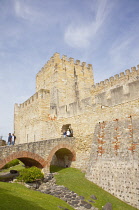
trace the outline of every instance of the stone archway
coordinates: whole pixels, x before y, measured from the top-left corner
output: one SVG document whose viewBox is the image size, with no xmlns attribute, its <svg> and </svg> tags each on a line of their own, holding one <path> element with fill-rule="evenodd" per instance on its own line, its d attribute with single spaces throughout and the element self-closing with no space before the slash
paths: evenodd
<svg viewBox="0 0 139 210">
<path fill-rule="evenodd" d="M 47 159 L 47 163 L 48 165 L 46 166 L 50 167 L 50 165 L 54 163 L 55 164 L 62 167 L 70 167 L 72 162 L 76 160 L 76 154 L 73 148 L 70 146 L 66 144 L 62 144 L 60 145 L 59 145 L 52 149 L 52 150 L 49 155 Z"/>
<path fill-rule="evenodd" d="M 5 158 L 3 161 L 2 165 L 1 166 L 2 169 L 4 166 L 5 165 L 9 162 L 15 159 L 18 159 L 22 161 L 25 165 L 26 166 L 35 166 L 39 168 L 44 168 L 46 166 L 46 162 L 43 158 L 36 154 L 30 152 L 24 151 L 19 151 L 21 152 L 13 153 Z"/>
</svg>

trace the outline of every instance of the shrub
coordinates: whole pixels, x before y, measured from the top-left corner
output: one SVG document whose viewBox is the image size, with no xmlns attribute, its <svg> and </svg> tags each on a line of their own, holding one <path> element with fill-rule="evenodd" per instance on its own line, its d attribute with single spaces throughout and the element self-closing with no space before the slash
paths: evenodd
<svg viewBox="0 0 139 210">
<path fill-rule="evenodd" d="M 6 169 L 19 164 L 20 163 L 18 159 L 14 159 L 16 160 L 13 160 L 6 164 L 3 168 L 4 169 Z"/>
<path fill-rule="evenodd" d="M 38 179 L 40 179 L 44 178 L 44 176 L 40 169 L 36 167 L 32 166 L 34 167 L 28 168 L 26 168 L 20 171 L 20 175 L 17 177 L 17 181 L 22 181 L 26 183 L 28 182 L 32 182 Z"/>
</svg>

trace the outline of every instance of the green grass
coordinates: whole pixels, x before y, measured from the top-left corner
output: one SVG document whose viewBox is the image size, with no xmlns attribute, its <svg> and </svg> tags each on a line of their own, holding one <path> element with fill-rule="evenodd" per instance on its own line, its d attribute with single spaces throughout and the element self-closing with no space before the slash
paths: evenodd
<svg viewBox="0 0 139 210">
<path fill-rule="evenodd" d="M 30 190 L 23 186 L 19 184 L 15 183 L 14 184 L 8 183 L 4 183 L 0 182 L 0 209 L 5 210 L 19 210 L 17 209 L 24 210 L 31 210 L 29 209 L 40 210 L 46 209 L 49 210 L 59 210 L 61 209 L 57 206 L 62 206 L 71 210 L 73 210 L 73 208 L 68 205 L 68 204 L 61 200 L 52 196 L 41 193 L 36 191 Z M 93 205 L 101 210 L 104 205 L 108 202 L 112 203 L 113 210 L 133 210 L 137 209 L 133 207 L 128 205 L 117 198 L 113 196 L 85 178 L 85 174 L 80 171 L 80 170 L 72 168 L 61 168 L 53 166 L 50 167 L 51 172 L 57 172 L 59 173 L 55 175 L 56 181 L 57 179 L 57 184 L 66 186 L 66 187 L 80 195 L 85 197 L 86 201 L 91 200 L 90 196 L 94 194 L 97 198 L 93 204 Z M 17 168 L 14 170 L 18 170 Z M 13 166 L 16 167 L 18 166 Z"/>
<path fill-rule="evenodd" d="M 11 161 L 6 164 L 3 168 L 4 169 L 6 169 L 19 164 L 20 163 L 18 159 L 15 159 Z"/>
<path fill-rule="evenodd" d="M 10 170 L 14 170 L 21 171 L 24 167 L 23 168 L 23 163 L 21 161 L 19 164 L 6 169 L 1 170 L 0 173 L 10 172 Z"/>
<path fill-rule="evenodd" d="M 90 196 L 93 195 L 94 195 L 98 198 L 97 199 L 93 205 L 98 208 L 101 209 L 102 209 L 102 205 L 103 206 L 108 202 L 110 202 L 112 204 L 113 210 L 133 210 L 137 209 L 133 207 L 128 205 L 117 198 L 113 196 L 99 187 L 95 184 L 89 181 L 85 178 L 85 174 L 80 171 L 81 170 L 70 168 L 66 168 L 58 171 L 58 169 L 57 167 L 56 169 L 58 172 L 58 175 L 55 175 L 57 182 L 57 184 L 66 186 L 66 187 L 80 195 L 84 196 L 86 200 L 90 200 Z"/>
<path fill-rule="evenodd" d="M 11 174 L 10 176 L 10 170 L 16 170 L 20 172 L 23 168 L 24 169 L 23 163 L 21 161 L 19 164 L 6 169 L 1 170 L 0 172 L 0 181 L 6 180 L 5 181 L 7 180 L 8 182 L 11 177 L 12 180 L 13 175 Z M 1 174 L 4 173 L 8 173 L 9 171 L 9 175 L 7 176 L 2 176 Z"/>
<path fill-rule="evenodd" d="M 24 186 L 17 183 L 11 184 L 13 183 L 8 183 L 0 182 L 0 209 L 5 210 L 32 210 L 30 209 L 37 210 L 59 210 L 61 209 L 57 206 L 61 206 L 70 210 L 73 210 L 73 208 L 63 201 L 58 198 L 52 196 L 28 189 Z"/>
</svg>

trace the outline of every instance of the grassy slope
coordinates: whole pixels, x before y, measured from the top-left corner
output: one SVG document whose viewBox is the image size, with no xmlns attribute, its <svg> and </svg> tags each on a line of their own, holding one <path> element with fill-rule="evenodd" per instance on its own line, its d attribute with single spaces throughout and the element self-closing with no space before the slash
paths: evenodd
<svg viewBox="0 0 139 210">
<path fill-rule="evenodd" d="M 52 196 L 41 193 L 40 192 L 32 191 L 19 184 L 4 183 L 0 182 L 0 209 L 5 210 L 9 209 L 14 210 L 29 210 L 33 208 L 35 210 L 41 210 L 45 209 L 50 210 L 58 210 L 57 206 L 61 206 L 66 207 L 69 209 L 74 209 L 70 207 L 65 203 L 65 202 L 59 199 Z M 114 210 L 133 210 L 137 209 L 133 207 L 128 205 L 120 200 L 116 198 L 85 178 L 85 174 L 81 173 L 81 171 L 77 169 L 69 168 L 61 169 L 57 167 L 51 167 L 51 172 L 53 172 L 58 171 L 58 175 L 55 175 L 57 182 L 57 184 L 66 186 L 66 187 L 80 195 L 84 196 L 86 200 L 90 200 L 90 195 L 94 195 L 98 198 L 93 205 L 99 208 L 100 209 L 108 202 L 112 203 L 113 209 Z M 14 166 L 14 170 L 19 170 L 15 167 L 19 167 L 23 168 L 20 166 Z"/>
<path fill-rule="evenodd" d="M 4 180 L 3 179 L 3 177 L 1 175 L 3 173 L 8 173 L 9 172 L 10 173 L 10 170 L 14 170 L 21 171 L 23 168 L 24 170 L 23 163 L 21 163 L 19 164 L 6 169 L 1 170 L 0 172 L 0 181 Z M 9 180 L 10 174 L 9 174 L 6 179 L 6 177 L 4 177 L 5 182 L 7 180 Z M 11 175 L 11 179 L 13 177 L 12 173 Z"/>
<path fill-rule="evenodd" d="M 27 189 L 26 187 L 17 183 L 11 184 L 13 183 L 8 183 L 0 182 L 0 209 L 5 210 L 32 210 L 30 209 L 37 210 L 59 210 L 61 209 L 57 207 L 60 206 L 73 210 L 73 208 L 71 207 L 65 202 L 57 198 L 50 195 L 48 195 L 35 191 Z"/>
<path fill-rule="evenodd" d="M 6 169 L 1 170 L 0 173 L 10 172 L 8 171 L 12 170 L 18 170 L 19 171 L 23 169 L 24 167 L 23 168 L 23 163 L 21 161 L 19 164 Z"/>
<path fill-rule="evenodd" d="M 137 209 L 133 207 L 128 205 L 117 198 L 113 196 L 99 187 L 93 183 L 89 181 L 85 178 L 85 174 L 81 173 L 81 171 L 77 169 L 70 168 L 66 168 L 62 170 L 60 170 L 58 175 L 55 175 L 55 176 L 57 180 L 57 184 L 66 186 L 66 187 L 80 195 L 84 196 L 87 199 L 85 200 L 90 200 L 90 196 L 93 195 L 94 195 L 98 198 L 97 199 L 93 205 L 99 208 L 100 209 L 102 209 L 102 205 L 103 206 L 108 202 L 112 203 L 113 210 L 133 210 Z"/>
</svg>

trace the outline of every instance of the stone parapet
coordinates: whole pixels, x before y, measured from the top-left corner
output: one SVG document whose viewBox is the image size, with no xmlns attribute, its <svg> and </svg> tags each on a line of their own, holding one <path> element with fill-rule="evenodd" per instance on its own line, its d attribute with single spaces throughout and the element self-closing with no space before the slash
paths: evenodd
<svg viewBox="0 0 139 210">
<path fill-rule="evenodd" d="M 93 94 L 101 92 L 107 90 L 105 89 L 110 89 L 115 86 L 115 87 L 121 85 L 127 84 L 127 83 L 135 81 L 139 79 L 139 66 L 138 64 L 136 69 L 136 67 L 131 67 L 131 70 L 127 69 L 127 70 L 124 71 L 126 72 L 122 72 L 113 76 L 108 79 L 106 79 L 103 81 L 101 81 L 92 86 L 92 90 Z"/>
<path fill-rule="evenodd" d="M 130 101 L 135 100 L 139 98 L 139 80 L 137 80 L 135 81 L 129 82 L 123 85 L 119 85 L 118 87 L 114 87 L 110 89 L 107 89 L 107 90 L 100 93 L 97 93 L 95 96 L 95 103 L 99 104 L 103 106 L 113 106 L 124 103 Z"/>
<path fill-rule="evenodd" d="M 18 104 L 16 105 L 20 108 L 24 108 L 30 105 L 35 102 L 39 102 L 37 101 L 41 99 L 46 99 L 46 97 L 49 97 L 49 93 L 50 93 L 48 90 L 42 89 L 40 90 L 33 95 L 23 103 L 18 105 Z"/>
<path fill-rule="evenodd" d="M 5 146 L 6 145 L 6 141 L 5 140 L 1 140 L 0 138 L 0 146 Z"/>
<path fill-rule="evenodd" d="M 71 164 L 71 162 L 76 160 L 76 154 L 74 150 L 75 138 L 57 138 L 59 139 L 42 140 L 44 141 L 26 143 L 17 145 L 11 146 L 0 147 L 0 155 L 1 153 L 0 160 L 0 169 L 7 163 L 11 161 L 11 160 L 18 159 L 22 161 L 26 166 L 36 165 L 38 167 L 42 168 L 49 167 L 50 170 L 50 165 L 53 157 L 56 151 L 61 149 L 64 148 L 69 152 L 68 159 L 68 163 Z M 58 154 L 60 154 L 60 158 L 64 158 L 61 153 Z M 63 160 L 62 164 L 64 164 L 64 159 Z"/>
</svg>

